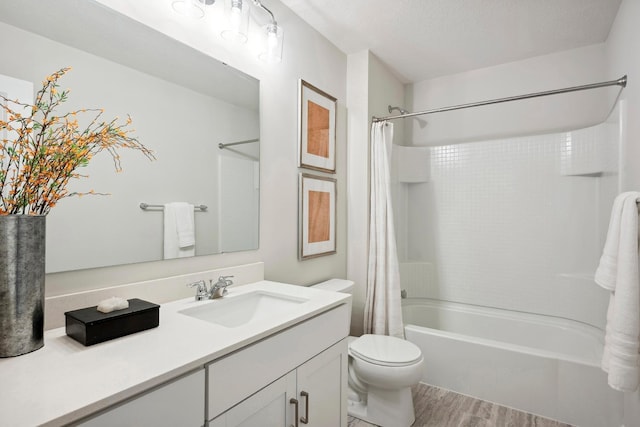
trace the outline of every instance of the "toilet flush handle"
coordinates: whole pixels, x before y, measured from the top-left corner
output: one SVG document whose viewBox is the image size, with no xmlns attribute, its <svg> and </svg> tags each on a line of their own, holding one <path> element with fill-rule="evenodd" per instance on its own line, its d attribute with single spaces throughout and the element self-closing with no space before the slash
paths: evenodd
<svg viewBox="0 0 640 427">
<path fill-rule="evenodd" d="M 305 391 L 301 391 L 300 393 L 301 397 L 305 397 L 305 415 L 304 417 L 300 417 L 300 422 L 304 424 L 308 424 L 309 422 L 309 393 Z"/>
</svg>

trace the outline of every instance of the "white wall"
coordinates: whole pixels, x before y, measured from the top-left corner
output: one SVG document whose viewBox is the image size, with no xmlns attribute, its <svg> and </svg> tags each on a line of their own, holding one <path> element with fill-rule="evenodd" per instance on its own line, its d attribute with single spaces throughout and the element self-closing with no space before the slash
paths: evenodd
<svg viewBox="0 0 640 427">
<path fill-rule="evenodd" d="M 602 102 L 607 93 L 617 93 L 617 88 L 606 88 L 547 97 L 422 116 L 423 122 L 414 119 L 406 120 L 408 140 L 421 145 L 436 145 L 474 140 L 482 140 L 545 133 L 579 128 L 599 123 L 607 118 L 612 103 Z M 605 80 L 605 63 L 604 44 L 567 51 L 414 83 L 406 86 L 408 110 L 419 111 L 525 94 L 598 82 Z"/>
<path fill-rule="evenodd" d="M 368 218 L 369 196 L 368 190 L 369 168 L 369 153 L 368 149 L 369 129 L 369 110 L 368 106 L 369 88 L 369 78 L 368 71 L 370 54 L 367 50 L 348 56 L 348 74 L 347 95 L 349 143 L 348 148 L 348 242 L 347 277 L 355 282 L 353 293 L 351 328 L 351 335 L 361 335 L 363 330 L 364 303 L 366 294 L 368 243 Z"/>
<path fill-rule="evenodd" d="M 640 120 L 640 68 L 640 39 L 638 35 L 638 29 L 640 25 L 640 3 L 636 0 L 623 0 L 606 44 L 607 72 L 609 78 L 616 78 L 624 74 L 628 74 L 629 82 L 627 87 L 622 94 L 622 98 L 626 100 L 628 117 L 626 131 L 626 138 L 622 148 L 621 159 L 622 191 L 632 190 L 636 191 L 640 190 Z M 625 393 L 625 426 L 629 427 L 640 425 L 640 391 L 633 393 Z"/>
<path fill-rule="evenodd" d="M 346 277 L 346 208 L 346 56 L 278 1 L 265 2 L 286 30 L 282 63 L 271 65 L 260 62 L 251 50 L 225 44 L 215 30 L 194 24 L 185 24 L 173 16 L 168 2 L 145 1 L 104 0 L 100 2 L 230 65 L 261 80 L 260 105 L 261 149 L 260 250 L 244 252 L 53 274 L 47 276 L 46 287 L 48 295 L 57 295 L 89 288 L 98 288 L 204 270 L 261 261 L 265 262 L 265 278 L 297 284 L 308 284 L 332 277 Z M 337 177 L 338 183 L 337 254 L 300 262 L 297 258 L 298 181 L 297 154 L 297 90 L 300 77 L 338 98 L 337 139 Z"/>
<path fill-rule="evenodd" d="M 621 98 L 627 100 L 627 114 L 628 118 L 626 143 L 621 156 L 622 162 L 622 190 L 640 190 L 640 170 L 638 162 L 640 158 L 640 123 L 637 119 L 640 115 L 640 57 L 638 53 L 640 46 L 640 40 L 637 29 L 640 24 L 640 2 L 633 0 L 624 0 L 620 7 L 615 21 L 606 44 L 607 74 L 608 78 L 617 78 L 625 74 L 628 75 L 628 86 L 622 93 Z"/>
</svg>

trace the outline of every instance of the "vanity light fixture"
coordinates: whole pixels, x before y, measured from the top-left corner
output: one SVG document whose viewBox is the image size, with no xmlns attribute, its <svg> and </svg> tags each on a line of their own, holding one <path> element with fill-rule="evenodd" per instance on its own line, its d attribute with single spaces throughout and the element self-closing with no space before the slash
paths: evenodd
<svg viewBox="0 0 640 427">
<path fill-rule="evenodd" d="M 225 27 L 221 34 L 224 39 L 244 44 L 248 39 L 248 33 L 250 9 L 250 2 L 258 8 L 263 10 L 269 14 L 270 18 L 270 23 L 262 27 L 262 39 L 260 52 L 258 56 L 262 61 L 270 63 L 279 63 L 282 59 L 284 32 L 283 28 L 278 25 L 273 13 L 267 7 L 263 5 L 261 0 L 224 0 L 225 4 Z M 209 6 L 215 3 L 215 0 L 172 0 L 172 6 L 175 11 L 183 15 L 194 18 L 202 18 L 205 13 L 204 6 Z"/>
</svg>

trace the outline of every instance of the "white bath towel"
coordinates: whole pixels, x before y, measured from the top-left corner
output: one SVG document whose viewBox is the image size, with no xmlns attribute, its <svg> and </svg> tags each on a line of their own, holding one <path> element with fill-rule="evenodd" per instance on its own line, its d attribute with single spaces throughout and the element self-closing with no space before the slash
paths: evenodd
<svg viewBox="0 0 640 427">
<path fill-rule="evenodd" d="M 608 310 L 602 366 L 603 370 L 608 373 L 608 384 L 618 391 L 631 392 L 636 390 L 640 380 L 639 358 L 640 342 L 640 280 L 638 256 L 638 211 L 637 202 L 640 198 L 640 192 L 627 192 L 619 195 L 614 202 L 607 236 L 601 259 L 595 275 L 596 283 L 611 292 Z"/>
<path fill-rule="evenodd" d="M 194 214 L 194 206 L 190 204 L 182 202 L 172 202 L 164 205 L 164 259 L 187 257 L 195 256 L 195 237 Z"/>
</svg>

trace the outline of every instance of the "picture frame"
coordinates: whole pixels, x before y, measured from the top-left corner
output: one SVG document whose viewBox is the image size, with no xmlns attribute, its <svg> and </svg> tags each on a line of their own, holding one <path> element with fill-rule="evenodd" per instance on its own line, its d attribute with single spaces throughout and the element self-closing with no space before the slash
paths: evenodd
<svg viewBox="0 0 640 427">
<path fill-rule="evenodd" d="M 299 140 L 298 149 L 299 153 L 298 160 L 298 167 L 311 169 L 331 173 L 336 173 L 336 121 L 337 99 L 300 78 L 299 83 L 299 111 L 298 130 Z"/>
<path fill-rule="evenodd" d="M 336 253 L 336 220 L 337 180 L 333 178 L 300 173 L 299 178 L 299 259 L 304 260 Z"/>
</svg>

